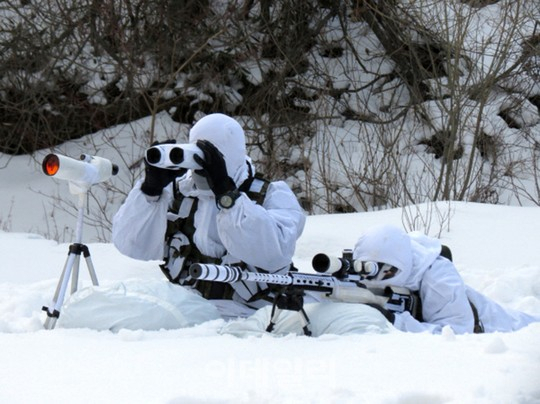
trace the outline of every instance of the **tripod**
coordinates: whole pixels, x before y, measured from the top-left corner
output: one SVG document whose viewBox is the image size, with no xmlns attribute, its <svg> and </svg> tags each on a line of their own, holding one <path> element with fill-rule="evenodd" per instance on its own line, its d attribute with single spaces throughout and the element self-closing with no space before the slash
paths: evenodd
<svg viewBox="0 0 540 404">
<path fill-rule="evenodd" d="M 76 184 L 70 183 L 70 189 L 72 193 L 77 193 L 79 197 L 76 236 L 75 242 L 69 246 L 69 252 L 51 304 L 50 306 L 43 306 L 42 310 L 47 312 L 47 318 L 44 324 L 44 329 L 53 329 L 60 314 L 70 277 L 71 277 L 71 295 L 78 290 L 79 270 L 81 254 L 84 256 L 91 279 L 94 286 L 98 286 L 98 282 L 97 278 L 88 247 L 82 243 L 82 231 L 84 215 L 84 210 L 88 187 L 81 187 Z"/>
</svg>

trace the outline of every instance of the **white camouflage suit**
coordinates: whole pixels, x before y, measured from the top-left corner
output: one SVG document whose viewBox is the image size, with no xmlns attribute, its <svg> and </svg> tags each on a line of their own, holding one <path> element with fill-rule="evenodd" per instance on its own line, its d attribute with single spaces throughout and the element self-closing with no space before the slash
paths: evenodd
<svg viewBox="0 0 540 404">
<path fill-rule="evenodd" d="M 223 264 L 244 262 L 253 270 L 257 267 L 272 273 L 288 271 L 295 249 L 296 242 L 304 229 L 305 215 L 294 194 L 282 180 L 269 183 L 263 203 L 258 205 L 243 192 L 230 209 L 219 209 L 211 189 L 201 189 L 196 177 L 190 169 L 187 174 L 177 180 L 177 188 L 184 196 L 198 198 L 198 204 L 194 219 L 195 232 L 192 238 L 200 252 L 206 256 L 222 259 Z M 115 216 L 113 223 L 113 242 L 119 251 L 130 257 L 143 260 L 160 260 L 164 255 L 164 239 L 168 218 L 185 217 L 189 212 L 190 204 L 187 209 L 181 205 L 178 212 L 169 210 L 173 201 L 172 184 L 166 188 L 160 197 L 149 197 L 140 191 L 140 183 L 133 188 L 125 202 Z M 251 163 L 246 154 L 244 131 L 237 121 L 223 114 L 211 114 L 198 121 L 189 132 L 189 143 L 195 143 L 199 140 L 208 140 L 223 154 L 228 173 L 238 187 L 248 178 Z M 239 283 L 233 285 L 236 291 L 233 299 L 242 304 L 251 297 L 255 285 Z M 235 315 L 235 311 L 228 313 L 233 307 L 241 307 L 227 302 L 215 302 L 221 310 L 224 303 L 227 307 L 223 314 Z M 174 242 L 181 244 L 189 244 L 186 237 L 179 233 Z M 252 303 L 250 307 L 261 307 L 267 302 L 257 301 Z M 192 198 L 184 198 L 187 203 Z M 175 269 L 180 270 L 180 262 Z"/>
<path fill-rule="evenodd" d="M 397 227 L 383 224 L 367 230 L 357 241 L 352 258 L 364 261 L 373 261 L 389 264 L 398 268 L 399 272 L 392 278 L 381 281 L 366 281 L 366 285 L 374 287 L 400 286 L 419 293 L 422 304 L 422 322 L 418 321 L 407 312 L 395 314 L 394 326 L 402 331 L 440 333 L 444 326 L 449 326 L 457 333 L 472 333 L 475 322 L 471 303 L 475 306 L 485 332 L 506 331 L 516 330 L 540 319 L 527 314 L 505 308 L 466 285 L 451 261 L 441 256 L 441 242 L 437 239 L 429 237 L 419 232 L 407 233 Z"/>
</svg>

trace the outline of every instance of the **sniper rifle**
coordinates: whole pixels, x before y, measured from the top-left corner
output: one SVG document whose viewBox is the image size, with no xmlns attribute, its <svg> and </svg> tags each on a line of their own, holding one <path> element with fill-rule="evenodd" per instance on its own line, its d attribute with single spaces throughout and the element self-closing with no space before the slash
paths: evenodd
<svg viewBox="0 0 540 404">
<path fill-rule="evenodd" d="M 266 330 L 270 333 L 273 329 L 281 310 L 289 310 L 296 311 L 300 314 L 303 330 L 306 335 L 311 335 L 309 328 L 309 320 L 303 308 L 303 298 L 306 291 L 322 293 L 329 299 L 341 302 L 365 304 L 381 308 L 392 313 L 410 312 L 415 317 L 419 310 L 419 301 L 418 296 L 405 288 L 389 286 L 383 289 L 368 288 L 362 281 L 365 277 L 360 268 L 373 272 L 373 266 L 378 263 L 364 263 L 354 262 L 345 255 L 342 259 L 318 254 L 313 259 L 313 268 L 323 273 L 314 274 L 291 271 L 285 274 L 275 274 L 249 271 L 239 266 L 208 264 L 194 264 L 190 266 L 190 275 L 193 279 L 217 282 L 232 283 L 241 281 L 250 282 L 258 282 L 280 286 L 275 295 L 272 309 L 271 320 Z M 326 260 L 331 264 L 327 269 L 320 265 L 321 260 Z M 332 270 L 332 274 L 327 273 Z"/>
</svg>

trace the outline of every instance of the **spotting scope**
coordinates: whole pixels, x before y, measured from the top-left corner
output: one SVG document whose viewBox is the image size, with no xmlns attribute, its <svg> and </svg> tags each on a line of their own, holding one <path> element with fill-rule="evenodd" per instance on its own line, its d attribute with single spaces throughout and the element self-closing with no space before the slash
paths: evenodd
<svg viewBox="0 0 540 404">
<path fill-rule="evenodd" d="M 90 186 L 97 183 L 103 182 L 107 180 L 118 173 L 119 167 L 112 163 L 107 159 L 100 157 L 87 154 L 82 154 L 79 160 L 55 153 L 51 153 L 46 156 L 42 163 L 42 169 L 45 174 L 52 177 L 73 182 L 79 185 L 83 185 Z"/>
</svg>

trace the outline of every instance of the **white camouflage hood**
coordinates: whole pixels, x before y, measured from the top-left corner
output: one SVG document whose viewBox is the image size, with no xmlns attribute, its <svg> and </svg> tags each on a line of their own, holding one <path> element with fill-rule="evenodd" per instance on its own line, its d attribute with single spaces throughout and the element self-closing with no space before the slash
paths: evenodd
<svg viewBox="0 0 540 404">
<path fill-rule="evenodd" d="M 441 245 L 440 241 L 418 232 L 412 232 L 408 234 L 403 230 L 395 226 L 387 225 L 380 225 L 367 230 L 358 240 L 354 249 L 353 256 L 355 260 L 379 262 L 389 264 L 396 267 L 400 270 L 393 278 L 382 281 L 369 281 L 370 285 L 383 287 L 389 285 L 406 287 L 411 290 L 419 290 L 421 280 L 425 271 L 430 267 L 440 254 L 441 250 Z"/>
<path fill-rule="evenodd" d="M 248 172 L 244 130 L 236 120 L 226 115 L 218 113 L 214 113 L 206 116 L 199 120 L 192 128 L 189 133 L 189 142 L 194 144 L 199 140 L 206 140 L 211 142 L 224 156 L 228 174 L 239 187 L 248 176 Z"/>
</svg>

